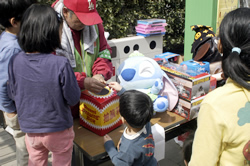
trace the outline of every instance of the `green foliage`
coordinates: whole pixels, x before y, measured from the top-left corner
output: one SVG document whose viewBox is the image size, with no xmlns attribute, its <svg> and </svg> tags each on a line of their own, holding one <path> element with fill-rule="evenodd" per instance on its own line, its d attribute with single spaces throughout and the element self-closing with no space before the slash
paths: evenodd
<svg viewBox="0 0 250 166">
<path fill-rule="evenodd" d="M 97 0 L 97 9 L 104 22 L 103 22 L 105 30 L 110 33 L 110 39 L 114 38 L 118 38 L 125 37 L 132 34 L 136 34 L 135 29 L 136 24 L 137 26 L 137 20 L 141 19 L 158 18 L 165 19 L 168 24 L 166 28 L 166 33 L 164 37 L 163 46 L 163 52 L 170 51 L 178 53 L 183 54 L 184 50 L 184 38 L 185 16 L 185 0 Z"/>
<path fill-rule="evenodd" d="M 177 53 L 183 54 L 184 50 L 184 42 L 185 4 L 185 0 L 97 0 L 97 9 L 99 13 L 102 18 L 105 31 L 110 33 L 109 39 L 125 37 L 129 35 L 136 35 L 135 27 L 137 24 L 137 20 L 141 19 L 158 18 L 165 19 L 168 25 L 166 28 L 166 33 L 163 40 L 163 52 L 170 51 Z M 55 0 L 38 0 L 39 4 L 40 3 L 51 5 Z"/>
</svg>

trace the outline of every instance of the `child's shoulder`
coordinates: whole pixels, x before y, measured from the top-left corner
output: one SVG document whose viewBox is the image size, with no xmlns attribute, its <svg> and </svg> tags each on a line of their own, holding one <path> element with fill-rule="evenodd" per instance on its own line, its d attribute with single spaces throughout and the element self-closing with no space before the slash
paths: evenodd
<svg viewBox="0 0 250 166">
<path fill-rule="evenodd" d="M 10 49 L 18 49 L 22 50 L 21 49 L 17 41 L 17 39 L 16 35 L 8 33 L 4 31 L 4 32 L 1 33 L 0 38 L 0 46 L 1 48 Z"/>
<path fill-rule="evenodd" d="M 51 54 L 50 58 L 52 59 L 50 60 L 53 64 L 55 62 L 62 65 L 63 66 L 67 65 L 65 64 L 70 64 L 68 59 L 66 57 L 58 55 L 52 54 Z"/>
</svg>

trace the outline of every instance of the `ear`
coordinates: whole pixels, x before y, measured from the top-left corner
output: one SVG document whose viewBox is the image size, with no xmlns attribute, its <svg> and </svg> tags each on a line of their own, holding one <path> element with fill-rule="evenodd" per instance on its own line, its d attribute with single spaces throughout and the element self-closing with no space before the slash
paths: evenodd
<svg viewBox="0 0 250 166">
<path fill-rule="evenodd" d="M 9 19 L 9 21 L 13 28 L 14 27 L 18 27 L 18 25 L 19 21 L 15 21 L 17 20 L 13 17 Z"/>
<path fill-rule="evenodd" d="M 218 48 L 219 53 L 223 53 L 222 44 L 221 45 L 221 40 L 219 38 L 217 46 Z"/>
<path fill-rule="evenodd" d="M 65 7 L 63 7 L 62 13 L 65 19 L 66 17 L 67 19 L 68 13 L 69 15 L 69 10 Z"/>
<path fill-rule="evenodd" d="M 121 115 L 122 124 L 123 122 L 123 125 L 126 121 Z"/>
</svg>

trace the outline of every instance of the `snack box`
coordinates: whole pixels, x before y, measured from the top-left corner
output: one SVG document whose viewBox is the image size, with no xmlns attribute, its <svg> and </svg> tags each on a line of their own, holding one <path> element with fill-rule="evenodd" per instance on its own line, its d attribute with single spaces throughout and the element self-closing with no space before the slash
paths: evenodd
<svg viewBox="0 0 250 166">
<path fill-rule="evenodd" d="M 172 62 L 177 62 L 178 60 L 178 56 L 179 58 L 180 54 L 178 54 L 170 52 L 166 52 L 161 54 L 155 55 L 155 58 L 161 58 L 165 60 L 167 62 L 171 61 Z"/>
<path fill-rule="evenodd" d="M 179 98 L 179 101 L 177 105 L 173 110 L 173 112 L 183 117 L 188 120 L 190 120 L 195 118 L 199 115 L 198 114 L 200 107 L 200 105 L 203 100 L 205 96 L 204 96 L 197 98 L 194 100 L 189 101 L 182 98 Z"/>
<path fill-rule="evenodd" d="M 80 125 L 81 125 L 95 133 L 101 136 L 103 136 L 118 127 L 122 124 L 122 121 L 120 117 L 119 108 L 119 97 L 115 91 L 106 86 L 98 95 L 87 90 L 82 91 L 82 92 L 80 100 Z"/>
<path fill-rule="evenodd" d="M 179 93 L 179 96 L 185 99 L 190 101 L 195 99 L 208 93 L 209 92 L 210 84 L 210 74 L 206 73 L 201 74 L 196 76 L 191 76 L 186 74 L 169 68 L 164 66 L 161 66 L 161 69 L 166 72 L 166 73 L 176 87 Z"/>
<path fill-rule="evenodd" d="M 209 92 L 217 88 L 217 81 L 215 77 L 211 76 L 210 79 L 210 87 Z"/>
<path fill-rule="evenodd" d="M 143 24 L 137 24 L 137 26 L 135 27 L 144 29 L 151 28 L 158 28 L 167 26 L 167 23 L 158 23 L 156 24 L 147 24 L 149 25 Z"/>
<path fill-rule="evenodd" d="M 146 37 L 156 35 L 165 35 L 165 32 L 161 32 L 159 33 L 152 33 L 148 34 L 138 33 L 135 35 L 140 36 Z"/>
<path fill-rule="evenodd" d="M 141 24 L 148 25 L 155 24 L 166 23 L 166 20 L 164 19 L 143 19 L 141 20 L 137 20 L 137 24 Z"/>
<path fill-rule="evenodd" d="M 137 28 L 136 31 L 137 33 L 148 34 L 153 34 L 165 32 L 164 33 L 166 32 L 165 28 L 161 29 L 151 29 L 153 28 L 143 30 L 139 28 Z"/>
<path fill-rule="evenodd" d="M 201 61 L 187 60 L 189 61 L 184 61 L 179 65 L 181 65 L 183 69 L 187 71 L 186 73 L 192 76 L 196 76 L 203 73 L 210 73 L 209 62 Z"/>
</svg>

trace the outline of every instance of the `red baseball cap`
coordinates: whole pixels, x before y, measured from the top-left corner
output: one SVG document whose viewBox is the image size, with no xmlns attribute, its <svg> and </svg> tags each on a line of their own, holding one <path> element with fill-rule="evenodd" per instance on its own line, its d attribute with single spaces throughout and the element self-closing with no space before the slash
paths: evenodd
<svg viewBox="0 0 250 166">
<path fill-rule="evenodd" d="M 103 22 L 101 18 L 96 9 L 96 0 L 64 0 L 64 5 L 69 9 L 73 11 L 81 22 L 86 25 L 93 25 L 98 24 Z"/>
</svg>

